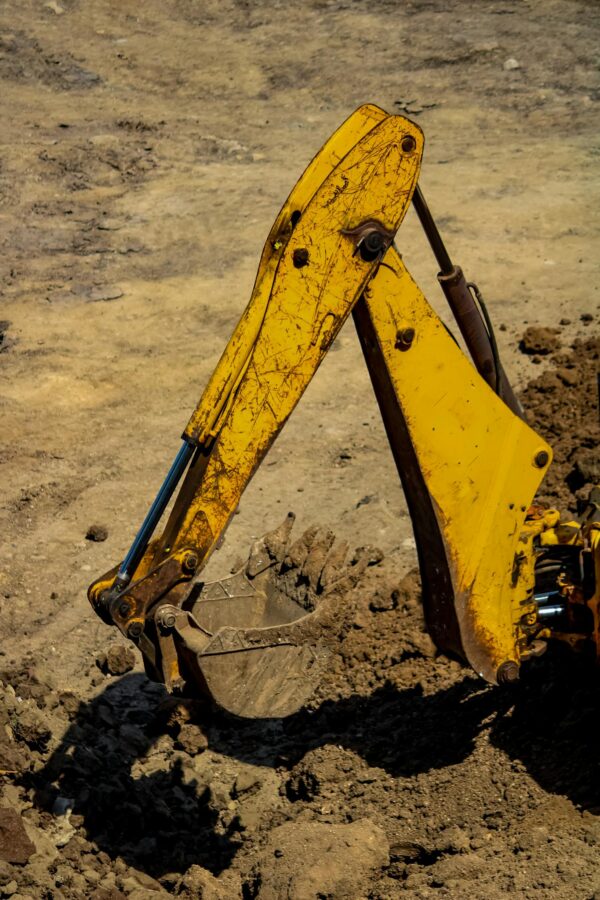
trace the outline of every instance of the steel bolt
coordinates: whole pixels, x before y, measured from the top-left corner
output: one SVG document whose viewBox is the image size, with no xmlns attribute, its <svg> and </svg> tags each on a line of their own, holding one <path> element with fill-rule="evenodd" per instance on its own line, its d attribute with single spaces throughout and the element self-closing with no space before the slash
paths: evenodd
<svg viewBox="0 0 600 900">
<path fill-rule="evenodd" d="M 135 640 L 139 638 L 142 633 L 143 629 L 142 623 L 138 621 L 135 621 L 130 624 L 127 631 L 127 634 L 130 639 Z"/>
<path fill-rule="evenodd" d="M 509 660 L 502 663 L 498 668 L 496 675 L 498 684 L 509 684 L 517 682 L 519 679 L 519 666 L 514 660 Z"/>
<path fill-rule="evenodd" d="M 379 254 L 383 252 L 385 248 L 385 240 L 383 235 L 377 231 L 372 231 L 366 235 L 361 243 L 361 247 L 364 247 L 366 251 L 371 254 Z"/>
<path fill-rule="evenodd" d="M 175 626 L 177 619 L 176 610 L 172 607 L 167 605 L 159 608 L 156 613 L 155 618 L 156 622 L 161 629 L 166 631 L 170 630 Z"/>
<path fill-rule="evenodd" d="M 411 135 L 406 135 L 403 139 L 401 144 L 402 150 L 406 153 L 413 152 L 416 146 L 416 142 L 415 138 Z"/>
<path fill-rule="evenodd" d="M 307 265 L 309 261 L 309 251 L 305 248 L 298 248 L 294 250 L 292 258 L 294 267 L 301 268 Z"/>
<path fill-rule="evenodd" d="M 199 563 L 198 554 L 191 552 L 187 553 L 182 562 L 182 567 L 186 572 L 193 573 L 197 568 Z"/>
<path fill-rule="evenodd" d="M 130 612 L 131 608 L 130 604 L 126 600 L 119 605 L 118 610 L 118 614 L 123 618 L 127 617 Z"/>
<path fill-rule="evenodd" d="M 549 460 L 549 455 L 547 451 L 539 451 L 534 458 L 534 465 L 539 468 L 545 467 Z"/>
<path fill-rule="evenodd" d="M 406 350 L 412 345 L 415 337 L 415 329 L 411 327 L 407 327 L 399 330 L 396 336 L 396 343 L 395 345 L 397 349 Z"/>
</svg>

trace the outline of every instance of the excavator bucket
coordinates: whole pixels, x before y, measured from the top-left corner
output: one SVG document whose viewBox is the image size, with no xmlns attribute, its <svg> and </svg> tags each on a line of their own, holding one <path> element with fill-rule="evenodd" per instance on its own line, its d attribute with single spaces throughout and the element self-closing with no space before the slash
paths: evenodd
<svg viewBox="0 0 600 900">
<path fill-rule="evenodd" d="M 219 706 L 236 715 L 248 717 L 269 717 L 289 715 L 301 707 L 313 693 L 329 656 L 328 639 L 333 627 L 333 598 L 356 584 L 367 563 L 367 558 L 359 553 L 347 562 L 348 544 L 335 541 L 332 532 L 312 527 L 294 541 L 291 536 L 295 515 L 289 514 L 282 524 L 253 545 L 246 563 L 238 572 L 222 580 L 198 584 L 185 603 L 185 611 L 172 609 L 177 621 L 175 644 L 187 680 L 191 680 Z"/>
</svg>

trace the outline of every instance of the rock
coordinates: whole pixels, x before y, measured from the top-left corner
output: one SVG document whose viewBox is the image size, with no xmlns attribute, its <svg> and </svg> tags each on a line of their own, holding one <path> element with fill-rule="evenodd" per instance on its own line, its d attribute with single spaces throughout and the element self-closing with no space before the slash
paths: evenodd
<svg viewBox="0 0 600 900">
<path fill-rule="evenodd" d="M 389 863 L 389 847 L 384 831 L 369 820 L 363 819 L 350 824 L 334 825 L 315 822 L 303 823 L 287 823 L 272 830 L 245 887 L 249 890 L 252 885 L 259 887 L 254 896 L 259 900 L 280 900 L 283 896 L 289 900 L 305 900 L 309 898 L 326 897 L 330 900 L 354 900 L 365 895 L 373 873 Z"/>
<path fill-rule="evenodd" d="M 546 355 L 559 349 L 560 343 L 558 336 L 560 332 L 555 328 L 536 326 L 529 326 L 522 335 L 519 345 L 519 349 L 524 353 Z"/>
<path fill-rule="evenodd" d="M 184 698 L 169 696 L 160 701 L 156 709 L 155 716 L 156 722 L 154 726 L 158 732 L 166 731 L 175 736 L 178 735 L 182 727 L 192 719 L 202 706 L 202 701 Z"/>
<path fill-rule="evenodd" d="M 521 67 L 520 63 L 514 58 L 508 58 L 503 65 L 503 69 L 506 71 L 510 71 L 520 69 Z"/>
<path fill-rule="evenodd" d="M 579 382 L 578 374 L 576 369 L 571 369 L 564 367 L 558 367 L 556 373 L 562 383 L 568 387 L 576 386 Z"/>
<path fill-rule="evenodd" d="M 260 788 L 262 782 L 260 778 L 256 773 L 250 771 L 240 773 L 237 777 L 234 784 L 232 795 L 234 798 L 238 798 L 243 795 L 248 795 L 256 793 Z"/>
<path fill-rule="evenodd" d="M 187 871 L 181 880 L 177 894 L 179 896 L 196 900 L 227 900 L 222 886 L 217 879 L 207 870 L 197 865 L 192 865 Z"/>
<path fill-rule="evenodd" d="M 240 808 L 239 812 L 237 814 L 237 826 L 241 832 L 256 832 L 260 825 L 264 812 L 262 808 L 258 808 L 254 806 L 245 806 Z"/>
<path fill-rule="evenodd" d="M 27 747 L 19 746 L 16 743 L 12 742 L 0 730 L 0 772 L 7 774 L 21 774 L 29 768 L 31 760 L 31 755 Z"/>
<path fill-rule="evenodd" d="M 198 726 L 190 723 L 187 723 L 181 726 L 176 742 L 176 746 L 191 755 L 196 755 L 205 751 L 208 746 L 208 740 Z"/>
<path fill-rule="evenodd" d="M 433 849 L 443 853 L 449 853 L 453 854 L 460 853 L 464 853 L 470 850 L 470 840 L 468 835 L 459 827 L 454 825 L 443 829 L 438 836 L 433 845 Z"/>
<path fill-rule="evenodd" d="M 0 886 L 4 885 L 11 881 L 15 873 L 15 869 L 7 862 L 1 859 L 0 860 Z"/>
<path fill-rule="evenodd" d="M 106 540 L 108 536 L 108 530 L 104 525 L 94 524 L 88 527 L 85 537 L 88 540 L 94 542 L 102 542 Z"/>
<path fill-rule="evenodd" d="M 147 892 L 142 895 L 144 896 L 148 895 L 169 896 L 161 885 L 157 880 L 143 872 L 136 871 L 126 877 L 122 877 L 119 882 L 122 890 L 131 897 L 135 895 L 137 891 Z"/>
<path fill-rule="evenodd" d="M 90 900 L 126 900 L 126 895 L 115 887 L 99 887 L 90 894 Z"/>
<path fill-rule="evenodd" d="M 75 693 L 68 691 L 59 693 L 58 701 L 70 718 L 76 715 L 80 706 L 80 699 Z"/>
<path fill-rule="evenodd" d="M 309 800 L 328 791 L 335 784 L 347 782 L 359 778 L 359 772 L 363 770 L 363 763 L 355 753 L 342 747 L 324 746 L 307 752 L 290 773 L 290 778 L 286 786 L 286 791 L 290 800 Z M 370 772 L 380 772 L 376 768 Z"/>
<path fill-rule="evenodd" d="M 582 449 L 577 454 L 575 461 L 575 469 L 583 485 L 588 484 L 600 484 L 600 451 L 592 449 Z"/>
<path fill-rule="evenodd" d="M 68 807 L 64 814 L 56 817 L 48 832 L 56 848 L 61 848 L 67 845 L 75 835 L 75 829 L 70 820 L 71 815 L 71 811 Z"/>
<path fill-rule="evenodd" d="M 0 807 L 0 860 L 10 863 L 22 865 L 26 863 L 36 848 L 27 835 L 21 818 L 15 810 L 5 807 Z"/>
<path fill-rule="evenodd" d="M 369 609 L 373 612 L 391 611 L 397 608 L 398 602 L 398 592 L 395 590 L 391 592 L 381 592 L 377 591 L 369 602 Z"/>
<path fill-rule="evenodd" d="M 161 888 L 159 891 L 155 890 L 149 890 L 145 888 L 137 888 L 127 894 L 128 900 L 152 900 L 152 898 L 169 898 L 171 895 Z"/>
<path fill-rule="evenodd" d="M 366 566 L 374 566 L 379 564 L 384 558 L 384 553 L 378 547 L 371 545 L 367 545 L 356 548 L 350 564 L 355 565 L 360 562 L 366 562 Z"/>
<path fill-rule="evenodd" d="M 445 884 L 452 890 L 450 896 L 457 896 L 456 890 L 460 887 L 464 889 L 463 882 L 468 881 L 476 882 L 484 876 L 492 865 L 491 861 L 480 856 L 473 852 L 445 856 L 434 864 L 430 870 L 438 885 Z"/>
<path fill-rule="evenodd" d="M 559 324 L 562 326 L 566 326 L 571 324 L 571 319 L 567 318 L 561 318 Z"/>
<path fill-rule="evenodd" d="M 85 291 L 85 295 L 89 301 L 95 302 L 102 301 L 108 301 L 121 298 L 123 296 L 123 292 L 117 285 L 103 285 L 87 288 Z"/>
<path fill-rule="evenodd" d="M 3 897 L 9 897 L 15 894 L 18 889 L 18 885 L 17 881 L 13 879 L 13 880 L 9 882 L 3 886 L 0 892 Z"/>
<path fill-rule="evenodd" d="M 33 750 L 44 750 L 51 736 L 51 730 L 45 717 L 40 713 L 36 707 L 23 704 L 20 708 L 14 730 L 17 739 L 24 742 Z"/>
<path fill-rule="evenodd" d="M 122 675 L 132 670 L 136 661 L 135 653 L 128 646 L 121 644 L 111 646 L 105 653 L 100 654 L 96 661 L 98 666 L 105 674 L 116 675 Z"/>
<path fill-rule="evenodd" d="M 391 592 L 391 598 L 395 605 L 407 610 L 415 608 L 419 605 L 421 596 L 421 580 L 418 568 L 414 568 L 407 573 L 395 589 Z"/>
<path fill-rule="evenodd" d="M 585 313 L 580 316 L 581 323 L 588 324 L 592 322 L 594 318 L 592 314 L 590 313 Z"/>
</svg>

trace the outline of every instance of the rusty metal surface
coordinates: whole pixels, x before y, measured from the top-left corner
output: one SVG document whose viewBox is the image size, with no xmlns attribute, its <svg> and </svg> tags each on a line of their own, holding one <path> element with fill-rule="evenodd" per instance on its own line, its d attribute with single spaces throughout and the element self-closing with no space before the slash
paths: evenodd
<svg viewBox="0 0 600 900">
<path fill-rule="evenodd" d="M 455 265 L 450 273 L 438 273 L 438 279 L 477 370 L 484 379 L 499 395 L 516 415 L 523 417 L 523 411 L 521 405 L 517 399 L 499 360 L 495 360 L 489 336 L 480 312 L 473 298 L 462 269 Z"/>
</svg>

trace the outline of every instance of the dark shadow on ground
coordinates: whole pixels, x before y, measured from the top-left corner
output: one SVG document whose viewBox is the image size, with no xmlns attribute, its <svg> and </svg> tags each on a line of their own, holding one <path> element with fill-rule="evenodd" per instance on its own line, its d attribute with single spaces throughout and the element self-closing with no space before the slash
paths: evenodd
<svg viewBox="0 0 600 900">
<path fill-rule="evenodd" d="M 386 684 L 369 696 L 324 702 L 316 711 L 303 711 L 285 720 L 248 721 L 202 708 L 197 719 L 213 750 L 252 764 L 290 768 L 309 751 L 326 744 L 340 745 L 356 752 L 371 765 L 381 767 L 393 776 L 408 776 L 458 763 L 468 757 L 482 728 L 490 729 L 491 742 L 522 763 L 544 789 L 566 795 L 585 809 L 600 810 L 597 722 L 599 692 L 596 672 L 570 655 L 556 653 L 529 666 L 523 682 L 513 690 L 488 688 L 470 675 L 452 687 L 425 697 L 418 688 L 400 691 Z M 128 675 L 112 684 L 91 703 L 82 703 L 59 749 L 35 777 L 40 805 L 51 805 L 57 793 L 75 799 L 75 814 L 82 816 L 89 838 L 112 857 L 118 856 L 157 877 L 167 872 L 181 872 L 195 862 L 217 874 L 229 865 L 239 846 L 240 837 L 233 827 L 228 832 L 218 825 L 218 805 L 211 804 L 210 788 L 200 792 L 184 776 L 180 763 L 152 771 L 152 764 L 134 778 L 131 766 L 157 742 L 156 751 L 173 746 L 164 735 L 164 723 L 156 711 L 164 692 L 140 675 Z"/>
<path fill-rule="evenodd" d="M 563 646 L 557 645 L 543 657 L 524 667 L 523 678 L 500 704 L 490 735 L 491 741 L 511 758 L 521 760 L 532 777 L 548 792 L 565 795 L 579 807 L 600 815 L 600 732 L 598 728 L 600 709 L 600 680 L 598 667 L 592 662 L 579 657 Z"/>
<path fill-rule="evenodd" d="M 122 857 L 126 863 L 157 877 L 168 872 L 184 872 L 194 862 L 217 873 L 229 866 L 239 844 L 235 834 L 222 833 L 217 827 L 217 813 L 210 803 L 210 791 L 198 787 L 184 775 L 180 762 L 166 764 L 165 760 L 173 748 L 172 740 L 160 732 L 161 722 L 157 712 L 166 694 L 162 686 L 154 685 L 143 675 L 131 674 L 114 681 L 93 701 L 81 704 L 61 743 L 42 770 L 33 775 L 37 805 L 51 810 L 58 795 L 74 801 L 73 815 L 82 817 L 87 836 L 112 858 Z M 138 759 L 145 759 L 145 772 L 136 774 L 132 769 Z M 150 759 L 145 758 L 153 748 L 157 752 Z"/>
</svg>

